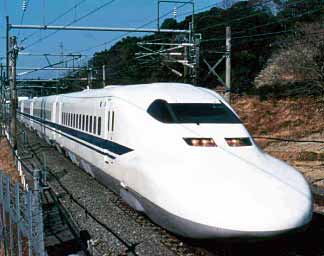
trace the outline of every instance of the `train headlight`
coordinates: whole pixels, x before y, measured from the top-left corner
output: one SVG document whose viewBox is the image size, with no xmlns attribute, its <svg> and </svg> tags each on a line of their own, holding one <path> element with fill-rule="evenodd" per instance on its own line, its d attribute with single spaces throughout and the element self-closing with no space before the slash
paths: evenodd
<svg viewBox="0 0 324 256">
<path fill-rule="evenodd" d="M 204 147 L 215 147 L 217 146 L 213 139 L 211 138 L 183 138 L 187 144 L 191 146 Z"/>
<path fill-rule="evenodd" d="M 247 137 L 245 138 L 225 138 L 225 139 L 227 143 L 230 147 L 235 147 L 250 146 L 252 145 L 251 140 Z"/>
</svg>

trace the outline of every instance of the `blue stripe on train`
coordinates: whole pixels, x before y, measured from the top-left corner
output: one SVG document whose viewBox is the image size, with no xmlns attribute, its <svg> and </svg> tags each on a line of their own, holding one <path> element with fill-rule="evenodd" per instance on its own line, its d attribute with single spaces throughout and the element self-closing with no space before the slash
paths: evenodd
<svg viewBox="0 0 324 256">
<path fill-rule="evenodd" d="M 111 141 L 100 138 L 97 137 L 89 134 L 60 125 L 40 118 L 29 115 L 25 113 L 19 112 L 21 114 L 40 123 L 45 124 L 65 133 L 91 144 L 101 148 L 106 149 L 116 154 L 121 155 L 132 151 L 134 150 L 127 147 Z"/>
</svg>

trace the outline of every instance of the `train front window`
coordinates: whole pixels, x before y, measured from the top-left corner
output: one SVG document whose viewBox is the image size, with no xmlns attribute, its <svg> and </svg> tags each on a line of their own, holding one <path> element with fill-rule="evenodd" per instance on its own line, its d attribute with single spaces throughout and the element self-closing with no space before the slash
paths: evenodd
<svg viewBox="0 0 324 256">
<path fill-rule="evenodd" d="M 147 111 L 150 115 L 159 121 L 166 123 L 194 123 L 198 124 L 203 123 L 221 123 L 226 124 L 241 123 L 240 119 L 227 107 L 222 103 L 169 103 L 163 100 L 155 100 L 149 107 Z"/>
</svg>

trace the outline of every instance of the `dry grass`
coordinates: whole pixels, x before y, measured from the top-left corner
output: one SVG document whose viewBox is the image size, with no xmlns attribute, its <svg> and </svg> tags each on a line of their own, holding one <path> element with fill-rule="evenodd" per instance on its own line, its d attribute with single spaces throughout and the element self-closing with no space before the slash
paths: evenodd
<svg viewBox="0 0 324 256">
<path fill-rule="evenodd" d="M 14 159 L 11 150 L 11 148 L 8 143 L 6 139 L 1 139 L 0 142 L 0 170 L 1 170 L 7 175 L 11 177 L 13 183 L 14 182 L 20 182 L 20 180 L 18 172 L 14 164 Z"/>
<path fill-rule="evenodd" d="M 248 129 L 254 136 L 270 136 L 286 138 L 301 138 L 314 133 L 319 133 L 324 131 L 324 104 L 323 99 L 314 97 L 292 98 L 269 100 L 260 101 L 258 97 L 254 96 L 234 96 L 233 105 Z"/>
</svg>

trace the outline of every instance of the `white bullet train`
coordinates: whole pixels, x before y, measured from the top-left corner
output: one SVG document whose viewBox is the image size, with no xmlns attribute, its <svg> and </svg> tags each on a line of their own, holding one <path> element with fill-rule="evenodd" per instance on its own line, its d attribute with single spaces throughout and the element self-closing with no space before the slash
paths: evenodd
<svg viewBox="0 0 324 256">
<path fill-rule="evenodd" d="M 148 215 L 152 220 L 170 231 L 183 236 L 196 239 L 237 238 L 267 238 L 285 234 L 305 228 L 312 220 L 312 198 L 310 188 L 303 176 L 293 168 L 285 163 L 272 157 L 259 149 L 233 109 L 216 92 L 187 84 L 171 83 L 155 83 L 129 86 L 111 86 L 101 89 L 86 90 L 79 92 L 19 101 L 20 120 L 60 150 L 64 150 L 73 162 L 117 193 L 132 207 Z"/>
</svg>

